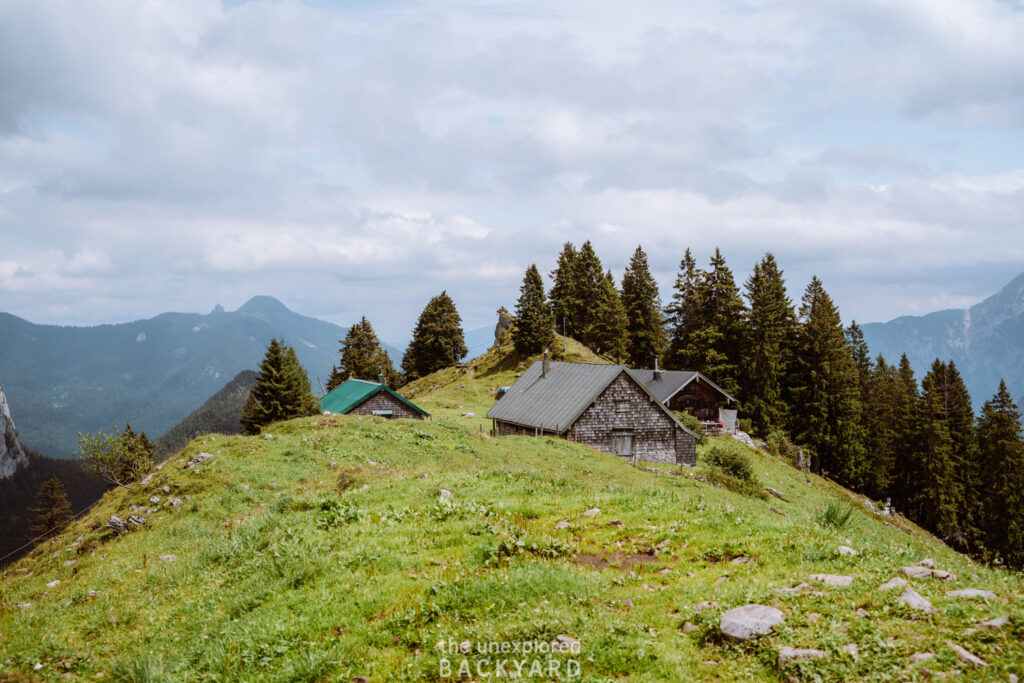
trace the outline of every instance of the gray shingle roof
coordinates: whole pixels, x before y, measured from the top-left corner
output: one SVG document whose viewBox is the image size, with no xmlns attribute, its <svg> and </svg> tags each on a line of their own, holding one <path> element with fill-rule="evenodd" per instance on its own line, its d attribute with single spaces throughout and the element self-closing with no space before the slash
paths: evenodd
<svg viewBox="0 0 1024 683">
<path fill-rule="evenodd" d="M 644 384 L 641 378 L 624 366 L 560 362 L 550 362 L 547 376 L 541 378 L 543 361 L 536 361 L 523 374 L 506 394 L 487 412 L 487 417 L 527 427 L 541 428 L 559 433 L 566 431 L 576 420 L 621 373 L 626 372 L 654 399 L 659 407 L 681 428 L 692 435 Z"/>
<path fill-rule="evenodd" d="M 693 371 L 671 371 L 661 370 L 661 378 L 654 380 L 654 369 L 634 369 L 630 372 L 641 381 L 645 387 L 649 390 L 663 403 L 696 378 L 706 383 L 730 400 L 735 402 L 735 398 L 730 395 L 701 373 Z"/>
</svg>

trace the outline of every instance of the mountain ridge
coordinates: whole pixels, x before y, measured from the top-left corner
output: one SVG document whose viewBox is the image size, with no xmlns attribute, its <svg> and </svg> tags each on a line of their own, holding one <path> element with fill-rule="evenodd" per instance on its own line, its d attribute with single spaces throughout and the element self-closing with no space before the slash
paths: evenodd
<svg viewBox="0 0 1024 683">
<path fill-rule="evenodd" d="M 926 373 L 935 359 L 954 361 L 963 376 L 976 410 L 996 392 L 1000 380 L 1005 380 L 1011 393 L 1018 402 L 1024 398 L 1024 272 L 989 297 L 965 309 L 945 309 L 919 316 L 901 316 L 884 323 L 868 323 L 861 326 L 873 356 L 883 355 L 889 363 L 896 363 L 905 352 L 918 378 Z"/>
</svg>

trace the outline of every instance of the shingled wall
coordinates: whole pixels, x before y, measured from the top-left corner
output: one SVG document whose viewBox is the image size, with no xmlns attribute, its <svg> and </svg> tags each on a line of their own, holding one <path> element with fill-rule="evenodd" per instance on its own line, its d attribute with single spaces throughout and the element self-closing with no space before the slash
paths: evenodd
<svg viewBox="0 0 1024 683">
<path fill-rule="evenodd" d="M 392 410 L 393 414 L 389 418 L 401 418 L 422 419 L 422 415 L 413 410 L 387 392 L 388 391 L 381 390 L 373 396 L 351 410 L 347 414 L 354 415 L 372 415 L 374 410 Z"/>
</svg>

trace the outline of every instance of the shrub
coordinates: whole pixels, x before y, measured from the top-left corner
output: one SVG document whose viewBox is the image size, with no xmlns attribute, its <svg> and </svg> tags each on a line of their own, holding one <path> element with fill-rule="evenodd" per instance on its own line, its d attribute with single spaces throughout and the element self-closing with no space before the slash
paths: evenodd
<svg viewBox="0 0 1024 683">
<path fill-rule="evenodd" d="M 748 457 L 744 453 L 719 446 L 714 446 L 705 453 L 704 459 L 707 464 L 741 481 L 754 481 L 756 478 Z"/>
<path fill-rule="evenodd" d="M 838 501 L 829 500 L 817 515 L 817 521 L 823 526 L 839 530 L 843 529 L 851 520 L 853 513 L 853 507 Z"/>
<path fill-rule="evenodd" d="M 738 427 L 740 431 L 744 432 L 749 434 L 753 432 L 753 423 L 751 419 L 747 418 L 743 418 L 738 421 Z"/>
<path fill-rule="evenodd" d="M 698 418 L 686 412 L 680 411 L 676 411 L 674 414 L 685 427 L 695 433 L 698 438 L 698 444 L 702 444 L 706 442 L 706 436 L 704 427 Z"/>
<path fill-rule="evenodd" d="M 781 457 L 796 465 L 798 454 L 800 449 L 791 441 L 786 433 L 782 430 L 777 429 L 768 434 L 766 438 L 766 444 L 771 454 L 777 457 Z"/>
</svg>

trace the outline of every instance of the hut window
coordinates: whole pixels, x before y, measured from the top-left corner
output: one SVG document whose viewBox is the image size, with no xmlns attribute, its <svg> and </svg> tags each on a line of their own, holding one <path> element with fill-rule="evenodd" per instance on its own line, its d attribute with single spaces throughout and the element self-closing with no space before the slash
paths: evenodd
<svg viewBox="0 0 1024 683">
<path fill-rule="evenodd" d="M 629 411 L 630 405 L 628 401 L 621 400 L 623 401 L 616 401 L 615 408 L 617 413 L 624 413 Z"/>
</svg>

